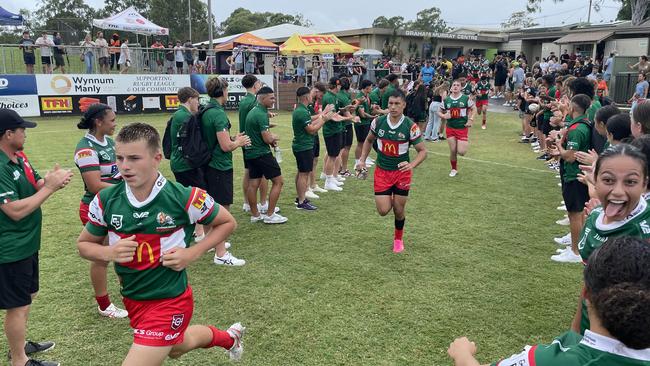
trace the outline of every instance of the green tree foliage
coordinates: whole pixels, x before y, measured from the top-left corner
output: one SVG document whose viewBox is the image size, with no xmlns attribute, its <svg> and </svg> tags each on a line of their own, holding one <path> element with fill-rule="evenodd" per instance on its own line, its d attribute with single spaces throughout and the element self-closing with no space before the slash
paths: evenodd
<svg viewBox="0 0 650 366">
<path fill-rule="evenodd" d="M 169 28 L 170 34 L 170 40 L 179 40 L 184 41 L 189 39 L 188 2 L 190 1 L 191 11 L 192 42 L 208 40 L 208 18 L 207 5 L 200 0 L 182 0 L 178 2 L 174 2 L 167 0 L 150 0 L 151 8 L 149 16 L 149 20 L 161 26 Z"/>
<path fill-rule="evenodd" d="M 247 32 L 253 30 L 277 25 L 287 23 L 309 27 L 313 24 L 308 20 L 304 18 L 303 14 L 291 15 L 282 13 L 262 12 L 253 12 L 244 8 L 237 8 L 231 13 L 229 17 L 220 24 L 218 31 L 223 35 L 229 35 Z"/>
<path fill-rule="evenodd" d="M 399 29 L 438 32 L 446 32 L 450 30 L 446 23 L 441 16 L 441 10 L 437 6 L 419 11 L 415 20 L 409 21 L 405 21 L 404 17 L 400 16 L 396 16 L 388 18 L 381 16 L 375 19 L 372 24 L 372 27 L 377 28 L 385 28 L 395 30 Z"/>
<path fill-rule="evenodd" d="M 525 28 L 534 26 L 538 25 L 526 10 L 512 13 L 508 20 L 501 23 L 502 28 L 506 29 L 510 29 Z"/>
<path fill-rule="evenodd" d="M 631 20 L 632 18 L 632 2 L 629 0 L 622 0 L 622 6 L 617 15 L 617 20 Z M 643 19 L 647 19 L 650 18 L 650 7 L 647 7 L 644 16 L 643 14 Z"/>
<path fill-rule="evenodd" d="M 146 18 L 148 18 L 150 14 L 151 6 L 151 0 L 104 0 L 104 8 L 98 11 L 98 15 L 102 18 L 104 18 L 122 11 L 132 6 L 142 15 Z"/>
<path fill-rule="evenodd" d="M 92 20 L 97 14 L 96 10 L 91 7 L 82 0 L 40 0 L 32 18 L 32 29 L 39 29 L 51 31 L 60 31 L 69 42 L 78 41 L 82 40 L 86 32 L 90 32 L 92 25 Z"/>
</svg>

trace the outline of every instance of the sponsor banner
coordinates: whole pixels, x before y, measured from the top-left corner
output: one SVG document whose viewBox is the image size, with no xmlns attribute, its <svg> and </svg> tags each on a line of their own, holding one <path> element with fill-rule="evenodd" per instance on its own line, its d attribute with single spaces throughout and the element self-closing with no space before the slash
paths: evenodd
<svg viewBox="0 0 650 366">
<path fill-rule="evenodd" d="M 40 115 L 44 116 L 61 115 L 79 115 L 85 113 L 92 104 L 103 103 L 111 106 L 116 113 L 121 114 L 136 114 L 143 113 L 173 111 L 177 109 L 178 105 L 169 104 L 170 108 L 166 108 L 168 95 L 147 95 L 125 94 L 119 94 L 117 95 L 106 95 L 84 96 L 77 95 L 67 96 L 43 96 L 37 97 L 36 106 L 40 105 Z"/>
<path fill-rule="evenodd" d="M 126 94 L 139 95 L 177 94 L 179 88 L 190 86 L 190 75 L 105 75 L 99 74 L 95 75 L 81 74 L 61 74 L 59 75 L 36 75 L 36 82 L 39 95 L 44 96 L 101 95 L 122 95 Z"/>
<path fill-rule="evenodd" d="M 201 102 L 202 104 L 207 103 L 207 90 L 205 86 L 207 79 L 215 77 L 220 77 L 228 82 L 228 98 L 224 107 L 226 109 L 238 109 L 240 100 L 243 99 L 246 93 L 246 89 L 242 86 L 241 81 L 245 75 L 213 75 L 193 74 L 191 77 L 191 86 L 198 91 L 202 95 Z M 273 75 L 254 75 L 260 80 L 264 86 L 268 86 L 273 88 Z"/>
<path fill-rule="evenodd" d="M 18 95 L 6 96 L 0 95 L 0 108 L 8 109 L 12 109 L 16 111 L 20 116 L 25 117 L 31 117 L 40 115 L 39 104 L 39 100 L 37 95 Z"/>
<path fill-rule="evenodd" d="M 0 96 L 32 95 L 37 95 L 37 88 L 35 75 L 0 75 Z"/>
</svg>

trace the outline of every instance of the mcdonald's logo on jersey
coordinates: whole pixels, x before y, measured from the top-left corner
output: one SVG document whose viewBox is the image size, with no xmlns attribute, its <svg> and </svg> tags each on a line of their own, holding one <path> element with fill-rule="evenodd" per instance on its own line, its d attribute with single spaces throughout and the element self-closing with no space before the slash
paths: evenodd
<svg viewBox="0 0 650 366">
<path fill-rule="evenodd" d="M 131 262 L 120 264 L 125 267 L 140 271 L 154 268 L 160 266 L 161 256 L 161 246 L 160 242 L 161 238 L 159 235 L 151 234 L 136 234 L 135 240 L 138 244 L 136 251 Z M 121 237 L 127 237 L 130 235 L 122 234 Z"/>
<path fill-rule="evenodd" d="M 381 152 L 385 155 L 391 157 L 398 157 L 399 155 L 399 149 L 398 142 L 389 140 L 382 139 L 381 142 Z"/>
<path fill-rule="evenodd" d="M 139 244 L 137 250 L 136 257 L 137 255 L 137 261 L 138 263 L 142 263 L 143 259 L 143 253 L 146 246 L 148 257 L 148 259 L 149 263 L 153 264 L 155 262 L 154 255 L 151 245 L 147 242 L 146 241 Z M 147 259 L 145 256 L 145 260 Z"/>
</svg>

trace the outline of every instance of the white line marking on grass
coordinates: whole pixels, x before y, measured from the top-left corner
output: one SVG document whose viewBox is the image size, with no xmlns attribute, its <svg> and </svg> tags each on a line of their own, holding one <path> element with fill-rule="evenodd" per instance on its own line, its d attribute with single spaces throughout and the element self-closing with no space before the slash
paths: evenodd
<svg viewBox="0 0 650 366">
<path fill-rule="evenodd" d="M 557 174 L 557 172 L 553 171 L 526 167 L 503 163 L 485 160 L 478 159 L 467 157 L 460 156 L 457 158 L 464 160 L 481 163 L 495 165 L 502 166 L 510 168 L 526 170 L 543 173 Z M 427 150 L 428 153 L 440 156 L 448 157 L 450 155 L 447 153 L 441 153 Z"/>
</svg>

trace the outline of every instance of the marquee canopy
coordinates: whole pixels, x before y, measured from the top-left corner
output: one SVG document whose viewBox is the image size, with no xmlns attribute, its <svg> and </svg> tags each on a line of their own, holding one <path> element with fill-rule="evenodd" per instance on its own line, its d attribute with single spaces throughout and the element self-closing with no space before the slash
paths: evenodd
<svg viewBox="0 0 650 366">
<path fill-rule="evenodd" d="M 3 25 L 12 26 L 19 26 L 23 24 L 23 19 L 22 15 L 16 14 L 14 14 L 8 11 L 1 7 L 0 8 L 0 26 L 5 26 Z"/>
<path fill-rule="evenodd" d="M 235 47 L 242 47 L 250 51 L 265 52 L 275 52 L 278 50 L 278 46 L 275 44 L 266 40 L 249 33 L 243 33 L 243 34 L 236 36 L 229 40 L 216 46 L 215 47 L 215 51 L 231 51 Z"/>
<path fill-rule="evenodd" d="M 280 53 L 284 55 L 317 54 L 338 54 L 342 53 L 349 54 L 353 53 L 359 50 L 359 47 L 353 46 L 342 41 L 339 38 L 332 34 L 322 35 L 303 35 L 293 34 L 286 42 L 280 46 Z"/>
<path fill-rule="evenodd" d="M 124 31 L 144 35 L 169 35 L 169 29 L 161 27 L 146 19 L 133 7 L 130 7 L 119 13 L 113 15 L 105 19 L 93 19 L 93 26 L 98 28 L 116 31 Z"/>
</svg>

